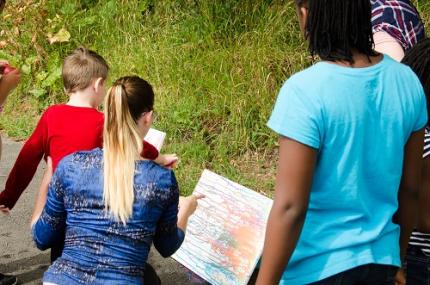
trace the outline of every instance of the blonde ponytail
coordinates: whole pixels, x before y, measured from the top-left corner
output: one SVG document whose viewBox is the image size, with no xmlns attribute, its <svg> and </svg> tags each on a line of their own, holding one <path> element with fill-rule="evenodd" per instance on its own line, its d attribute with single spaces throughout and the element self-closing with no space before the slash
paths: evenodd
<svg viewBox="0 0 430 285">
<path fill-rule="evenodd" d="M 133 211 L 134 195 L 134 185 L 135 161 L 138 160 L 142 151 L 142 139 L 139 134 L 135 120 L 130 112 L 126 91 L 124 85 L 118 84 L 109 90 L 105 100 L 105 107 L 104 112 L 105 118 L 103 135 L 104 181 L 104 201 L 106 209 L 115 220 L 120 221 L 125 224 L 131 216 Z"/>
</svg>

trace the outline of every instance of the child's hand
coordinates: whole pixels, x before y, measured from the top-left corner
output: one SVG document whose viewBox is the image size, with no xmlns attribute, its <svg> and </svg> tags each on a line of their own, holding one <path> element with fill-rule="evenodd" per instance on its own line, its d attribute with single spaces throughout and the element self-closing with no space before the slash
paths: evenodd
<svg viewBox="0 0 430 285">
<path fill-rule="evenodd" d="M 2 68 L 6 66 L 7 65 L 9 65 L 9 62 L 6 60 L 0 59 L 0 67 L 2 67 Z"/>
<path fill-rule="evenodd" d="M 175 168 L 178 161 L 178 156 L 175 154 L 161 154 L 157 157 L 156 162 L 160 161 L 159 162 L 159 164 L 165 167 L 170 168 Z"/>
<path fill-rule="evenodd" d="M 7 92 L 8 93 L 14 89 L 18 84 L 20 80 L 21 75 L 19 70 L 14 68 L 12 68 L 8 65 L 7 64 L 5 65 L 0 62 L 0 66 L 4 67 L 4 72 L 1 78 L 0 85 L 1 88 L 3 92 Z"/>
<path fill-rule="evenodd" d="M 400 268 L 397 273 L 395 277 L 395 285 L 404 285 L 406 284 L 406 280 L 405 271 L 401 268 Z"/>
<path fill-rule="evenodd" d="M 10 93 L 18 84 L 20 80 L 21 75 L 19 70 L 9 65 L 8 61 L 4 60 L 0 60 L 0 73 L 1 77 L 0 82 L 0 106 L 2 106 L 7 97 Z"/>
<path fill-rule="evenodd" d="M 4 214 L 8 214 L 10 213 L 10 209 L 7 207 L 3 205 L 0 205 L 0 212 L 2 212 Z"/>
</svg>

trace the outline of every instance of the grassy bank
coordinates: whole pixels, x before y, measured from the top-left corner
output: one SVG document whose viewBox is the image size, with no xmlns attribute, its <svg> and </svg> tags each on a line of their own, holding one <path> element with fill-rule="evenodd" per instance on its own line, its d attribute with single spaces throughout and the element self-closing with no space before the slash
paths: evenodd
<svg viewBox="0 0 430 285">
<path fill-rule="evenodd" d="M 5 111 L 0 119 L 1 128 L 10 136 L 23 139 L 31 133 L 40 114 L 48 105 L 65 101 L 60 78 L 61 59 L 77 46 L 82 45 L 97 51 L 108 60 L 112 68 L 110 82 L 120 76 L 131 74 L 137 74 L 148 80 L 156 91 L 156 108 L 159 114 L 155 127 L 166 132 L 168 137 L 163 152 L 174 152 L 180 155 L 181 161 L 176 172 L 184 193 L 189 193 L 193 188 L 202 170 L 208 168 L 261 192 L 270 193 L 272 189 L 276 164 L 276 137 L 265 125 L 280 86 L 290 74 L 301 69 L 309 63 L 305 45 L 300 39 L 292 1 L 255 0 L 251 1 L 216 0 L 211 1 L 199 0 L 128 0 L 95 1 L 91 0 L 10 0 L 3 16 L 0 46 L 0 58 L 6 58 L 22 68 L 23 74 L 22 83 L 9 100 Z M 417 5 L 430 27 L 430 3 L 420 0 Z"/>
</svg>

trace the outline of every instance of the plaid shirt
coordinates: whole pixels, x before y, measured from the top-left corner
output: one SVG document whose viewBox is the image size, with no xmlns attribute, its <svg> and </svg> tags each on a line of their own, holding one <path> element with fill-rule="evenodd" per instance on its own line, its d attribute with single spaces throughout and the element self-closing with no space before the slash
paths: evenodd
<svg viewBox="0 0 430 285">
<path fill-rule="evenodd" d="M 373 32 L 384 31 L 397 40 L 402 46 L 406 50 L 410 48 L 422 39 L 425 38 L 425 34 L 424 27 L 418 12 L 411 2 L 408 0 L 371 0 L 372 8 L 372 18 Z"/>
</svg>

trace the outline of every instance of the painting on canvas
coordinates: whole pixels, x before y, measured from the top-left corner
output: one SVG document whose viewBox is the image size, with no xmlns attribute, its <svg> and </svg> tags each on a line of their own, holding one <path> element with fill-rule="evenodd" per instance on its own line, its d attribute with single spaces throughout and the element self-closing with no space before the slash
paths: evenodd
<svg viewBox="0 0 430 285">
<path fill-rule="evenodd" d="M 243 285 L 247 283 L 261 255 L 264 241 L 265 231 L 268 215 L 272 205 L 272 200 L 258 193 L 205 169 L 194 191 L 207 196 L 200 200 L 196 212 L 191 216 L 187 228 L 187 233 L 183 244 L 173 257 L 175 259 L 211 284 L 216 285 Z"/>
</svg>

